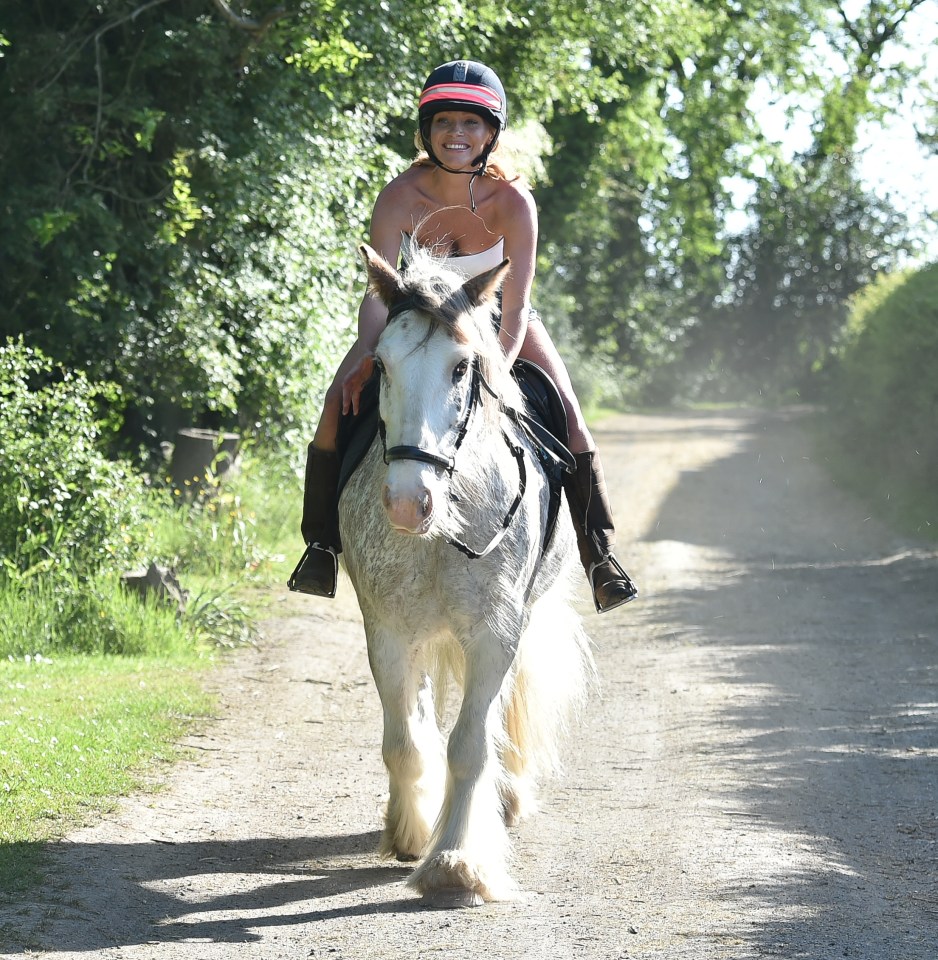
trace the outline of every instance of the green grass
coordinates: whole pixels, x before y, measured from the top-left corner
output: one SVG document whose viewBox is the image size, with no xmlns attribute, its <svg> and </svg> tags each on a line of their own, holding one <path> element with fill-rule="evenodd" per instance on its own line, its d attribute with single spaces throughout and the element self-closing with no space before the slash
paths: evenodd
<svg viewBox="0 0 938 960">
<path fill-rule="evenodd" d="M 284 582 L 299 553 L 300 482 L 288 462 L 246 458 L 239 474 L 219 486 L 212 497 L 191 503 L 169 490 L 156 493 L 148 559 L 173 567 L 189 597 L 181 617 L 173 606 L 135 596 L 122 586 L 118 569 L 81 576 L 77 557 L 35 575 L 0 574 L 0 891 L 22 891 L 41 879 L 43 842 L 65 835 L 75 824 L 88 821 L 141 784 L 155 764 L 175 758 L 177 738 L 212 707 L 201 682 L 222 651 L 253 640 L 252 617 L 270 593 L 269 585 Z"/>
<path fill-rule="evenodd" d="M 201 678 L 215 658 L 192 651 L 185 657 L 178 653 L 171 659 L 69 655 L 0 661 L 0 889 L 14 891 L 37 879 L 43 841 L 62 834 L 71 826 L 112 805 L 113 799 L 139 785 L 142 777 L 157 762 L 176 756 L 175 740 L 197 718 L 208 715 L 213 701 L 202 691 Z"/>
<path fill-rule="evenodd" d="M 281 566 L 287 562 L 285 555 L 301 546 L 299 531 L 302 484 L 291 465 L 282 459 L 260 460 L 246 458 L 235 477 L 218 484 L 213 496 L 188 502 L 184 491 L 166 488 L 164 508 L 154 524 L 156 549 L 176 567 L 203 578 L 261 582 L 270 582 L 281 575 Z"/>
<path fill-rule="evenodd" d="M 20 581 L 0 579 L 0 657 L 51 656 L 60 653 L 187 656 L 193 648 L 194 633 L 180 622 L 174 608 L 151 597 L 144 600 L 125 589 L 116 573 L 83 579 L 71 573 L 40 574 Z"/>
</svg>

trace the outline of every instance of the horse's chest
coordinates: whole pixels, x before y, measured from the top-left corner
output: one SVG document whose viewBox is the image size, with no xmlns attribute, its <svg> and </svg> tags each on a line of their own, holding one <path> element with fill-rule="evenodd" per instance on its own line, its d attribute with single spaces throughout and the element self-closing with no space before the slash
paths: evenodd
<svg viewBox="0 0 938 960">
<path fill-rule="evenodd" d="M 459 554 L 441 539 L 405 535 L 394 531 L 390 526 L 380 500 L 380 484 L 373 482 L 374 474 L 367 462 L 350 481 L 343 495 L 341 509 L 345 567 L 361 600 L 367 599 L 373 604 L 394 612 L 406 612 L 419 603 L 424 613 L 444 609 L 453 599 L 454 564 L 459 564 Z"/>
<path fill-rule="evenodd" d="M 389 605 L 399 605 L 405 608 L 417 602 L 444 610 L 459 599 L 467 579 L 473 580 L 468 560 L 442 540 L 406 536 L 389 531 L 385 522 L 383 530 L 374 529 L 371 538 L 347 544 L 345 561 L 347 570 L 360 596 L 363 591 Z"/>
</svg>

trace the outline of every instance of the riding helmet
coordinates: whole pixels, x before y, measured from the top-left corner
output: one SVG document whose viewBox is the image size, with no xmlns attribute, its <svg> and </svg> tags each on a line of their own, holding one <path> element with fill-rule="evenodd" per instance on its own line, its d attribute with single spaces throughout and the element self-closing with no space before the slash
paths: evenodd
<svg viewBox="0 0 938 960">
<path fill-rule="evenodd" d="M 440 65 L 433 70 L 424 85 L 419 102 L 418 112 L 421 141 L 430 158 L 437 164 L 443 166 L 433 153 L 430 143 L 430 122 L 435 114 L 444 111 L 461 111 L 475 113 L 483 118 L 495 128 L 495 135 L 486 150 L 474 161 L 474 165 L 481 164 L 483 170 L 489 154 L 494 147 L 500 133 L 507 125 L 507 103 L 503 85 L 495 71 L 480 62 L 468 60 L 457 60 Z"/>
</svg>

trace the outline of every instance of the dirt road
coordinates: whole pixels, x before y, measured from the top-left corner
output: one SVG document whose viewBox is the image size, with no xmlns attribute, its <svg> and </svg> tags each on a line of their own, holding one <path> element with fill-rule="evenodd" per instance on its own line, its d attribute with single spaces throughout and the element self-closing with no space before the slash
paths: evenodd
<svg viewBox="0 0 938 960">
<path fill-rule="evenodd" d="M 202 960 L 229 958 L 668 958 L 861 958 L 865 960 L 934 960 L 938 955 L 938 550 L 894 536 L 834 487 L 819 466 L 796 413 L 765 415 L 744 411 L 612 418 L 597 431 L 620 518 L 622 554 L 644 591 L 640 602 L 598 619 L 583 597 L 603 682 L 571 745 L 566 776 L 547 787 L 541 814 L 516 831 L 517 871 L 526 900 L 459 912 L 427 910 L 403 888 L 407 870 L 375 859 L 385 786 L 380 754 L 380 717 L 350 586 L 336 603 L 284 596 L 261 649 L 239 658 L 222 676 L 219 717 L 190 741 L 193 757 L 168 772 L 162 792 L 126 801 L 111 818 L 52 847 L 53 881 L 39 900 L 0 914 L 19 931 L 5 956 Z"/>
</svg>

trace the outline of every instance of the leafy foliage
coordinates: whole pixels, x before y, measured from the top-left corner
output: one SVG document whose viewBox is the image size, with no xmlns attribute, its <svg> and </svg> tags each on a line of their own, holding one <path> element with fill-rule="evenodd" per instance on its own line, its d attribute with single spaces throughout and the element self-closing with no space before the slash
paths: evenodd
<svg viewBox="0 0 938 960">
<path fill-rule="evenodd" d="M 56 4 L 4 5 L 5 33 L 10 43 L 0 102 L 6 121 L 0 163 L 5 192 L 0 283 L 7 294 L 0 309 L 0 332 L 20 335 L 64 364 L 122 385 L 130 435 L 164 439 L 179 423 L 310 425 L 324 379 L 348 340 L 356 297 L 355 251 L 377 183 L 387 174 L 389 154 L 373 148 L 380 116 L 359 107 L 365 92 L 352 74 L 366 54 L 342 32 L 350 27 L 351 13 L 335 4 L 301 4 L 302 30 L 277 23 L 262 36 L 220 23 L 196 0 L 150 2 L 65 0 Z"/>
<path fill-rule="evenodd" d="M 838 369 L 828 392 L 836 441 L 869 494 L 918 503 L 919 520 L 926 517 L 935 524 L 938 505 L 934 481 L 938 467 L 938 383 L 934 375 L 938 358 L 938 262 L 926 268 L 885 277 L 858 293 L 853 300 Z M 875 469 L 870 470 L 869 451 L 872 443 L 877 451 Z"/>
<path fill-rule="evenodd" d="M 919 0 L 875 0 L 851 21 L 834 0 L 775 0 L 722 4 L 661 0 L 611 7 L 601 0 L 441 1 L 425 6 L 410 0 L 224 3 L 207 0 L 0 0 L 0 104 L 5 126 L 0 148 L 0 290 L 0 334 L 20 336 L 65 366 L 118 385 L 124 443 L 155 445 L 183 425 L 236 428 L 301 449 L 317 418 L 322 392 L 351 338 L 364 279 L 355 256 L 376 192 L 412 153 L 414 99 L 429 66 L 461 54 L 487 60 L 500 72 L 510 93 L 512 121 L 538 119 L 552 142 L 537 195 L 542 217 L 539 307 L 571 317 L 585 350 L 628 370 L 634 385 L 663 385 L 689 342 L 696 363 L 737 362 L 718 342 L 731 326 L 746 327 L 754 303 L 777 313 L 775 279 L 752 268 L 767 249 L 784 247 L 770 193 L 794 194 L 799 176 L 817 210 L 834 212 L 843 181 L 832 164 L 848 163 L 859 120 L 876 115 L 907 71 L 881 66 Z M 756 94 L 822 91 L 813 151 L 784 171 L 763 138 L 753 106 Z M 842 262 L 842 270 L 888 263 L 897 248 L 898 225 L 851 187 L 851 232 L 866 235 L 870 254 Z M 808 330 L 806 357 L 816 358 L 833 327 L 817 309 L 804 322 L 775 324 L 789 334 L 777 380 L 805 367 L 790 361 Z M 742 177 L 757 186 L 752 231 L 728 234 L 733 180 Z M 823 231 L 806 203 L 794 218 L 793 249 L 814 244 Z M 839 66 L 837 75 L 815 50 L 821 36 Z M 840 307 L 849 283 L 824 300 Z M 719 336 L 695 336 L 711 322 Z"/>
<path fill-rule="evenodd" d="M 127 465 L 110 460 L 99 450 L 104 426 L 95 410 L 98 399 L 113 399 L 113 388 L 89 382 L 83 374 L 58 369 L 41 353 L 12 340 L 0 348 L 0 562 L 9 578 L 26 578 L 52 568 L 81 570 L 86 573 L 131 561 L 146 535 L 145 514 L 146 496 L 141 479 Z"/>
<path fill-rule="evenodd" d="M 631 45 L 636 24 L 620 38 L 591 48 L 583 59 L 615 81 L 580 109 L 558 104 L 547 125 L 556 145 L 547 165 L 551 183 L 542 196 L 544 251 L 542 267 L 559 271 L 587 343 L 617 359 L 650 401 L 730 389 L 736 397 L 769 386 L 774 397 L 803 386 L 822 366 L 843 316 L 844 300 L 876 272 L 891 267 L 907 247 L 907 226 L 885 203 L 865 193 L 857 180 L 852 152 L 859 121 L 876 117 L 895 92 L 894 77 L 912 75 L 899 69 L 885 83 L 881 57 L 885 45 L 897 44 L 901 25 L 919 0 L 878 1 L 854 21 L 844 18 L 840 5 L 822 0 L 775 0 L 768 4 L 705 4 L 686 9 L 666 8 L 666 43 L 650 28 L 648 49 Z M 813 149 L 787 162 L 764 137 L 756 105 L 788 94 L 818 101 Z M 730 227 L 738 190 L 753 187 L 744 229 Z M 815 52 L 822 43 L 841 50 L 840 56 Z M 835 88 L 851 95 L 822 96 Z"/>
<path fill-rule="evenodd" d="M 702 312 L 699 324 L 690 334 L 690 365 L 707 356 L 711 369 L 697 387 L 700 395 L 718 398 L 726 391 L 743 389 L 775 401 L 798 390 L 803 397 L 812 390 L 811 384 L 827 366 L 845 319 L 850 296 L 894 265 L 898 253 L 903 251 L 906 225 L 902 217 L 862 188 L 851 165 L 838 157 L 800 157 L 793 165 L 777 161 L 757 184 L 751 227 L 725 240 L 730 255 L 725 286 L 712 307 Z"/>
</svg>

